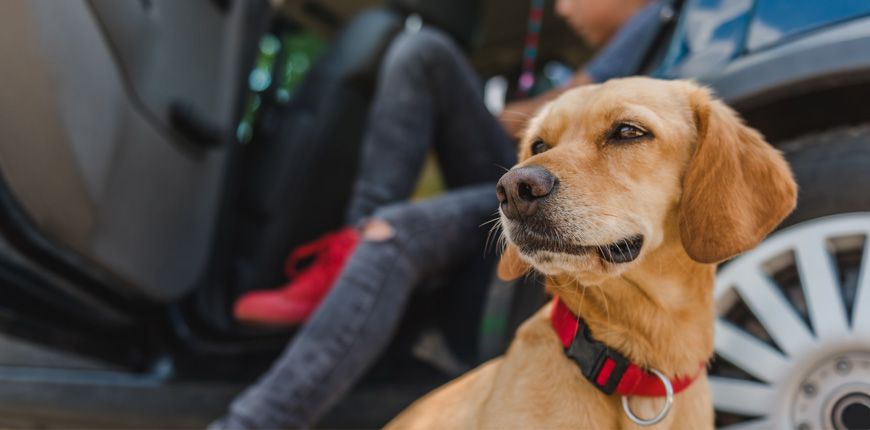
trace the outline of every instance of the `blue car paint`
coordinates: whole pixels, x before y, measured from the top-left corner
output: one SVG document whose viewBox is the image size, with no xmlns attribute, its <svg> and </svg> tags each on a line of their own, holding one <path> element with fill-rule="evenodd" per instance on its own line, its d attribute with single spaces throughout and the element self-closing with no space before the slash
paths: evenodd
<svg viewBox="0 0 870 430">
<path fill-rule="evenodd" d="M 752 51 L 765 48 L 791 37 L 823 27 L 828 25 L 863 16 L 870 15 L 870 1 L 864 0 L 761 0 L 757 3 L 747 39 L 747 50 Z"/>
<path fill-rule="evenodd" d="M 661 77 L 700 77 L 725 65 L 742 49 L 743 41 L 750 23 L 753 0 L 687 0 L 682 12 L 675 34 L 663 63 L 655 74 Z"/>
<path fill-rule="evenodd" d="M 678 25 L 664 60 L 653 74 L 664 78 L 691 77 L 702 77 L 714 75 L 736 58 L 798 38 L 802 35 L 844 21 L 870 15 L 870 0 L 686 0 Z"/>
</svg>

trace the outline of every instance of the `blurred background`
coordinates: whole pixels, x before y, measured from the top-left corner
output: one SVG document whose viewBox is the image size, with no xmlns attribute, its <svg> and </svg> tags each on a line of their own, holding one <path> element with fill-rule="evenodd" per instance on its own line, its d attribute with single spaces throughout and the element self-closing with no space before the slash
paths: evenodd
<svg viewBox="0 0 870 430">
<path fill-rule="evenodd" d="M 244 292 L 281 284 L 283 260 L 291 249 L 341 225 L 358 159 L 361 136 L 384 51 L 396 34 L 419 25 L 441 27 L 459 44 L 487 87 L 487 100 L 512 99 L 521 70 L 531 2 L 527 0 L 5 0 L 0 3 L 0 405 L 0 425 L 7 427 L 201 427 L 221 414 L 230 399 L 265 370 L 295 333 L 242 326 L 231 317 L 232 301 Z M 715 293 L 719 321 L 711 377 L 719 426 L 826 428 L 870 427 L 870 226 L 870 3 L 862 0 L 661 0 L 665 5 L 654 29 L 640 39 L 632 62 L 637 74 L 697 80 L 711 87 L 788 156 L 801 187 L 798 209 L 762 247 L 723 266 Z M 418 291 L 390 348 L 354 391 L 324 419 L 323 427 L 376 427 L 424 393 L 504 350 L 518 324 L 547 300 L 533 278 L 514 285 L 492 281 L 491 273 L 470 261 L 467 267 Z M 546 2 L 537 60 L 535 93 L 555 87 L 594 54 L 553 14 L 552 0 Z M 429 196 L 442 190 L 434 156 L 420 179 L 417 197 Z M 436 283 L 466 283 L 462 293 L 441 294 Z"/>
</svg>

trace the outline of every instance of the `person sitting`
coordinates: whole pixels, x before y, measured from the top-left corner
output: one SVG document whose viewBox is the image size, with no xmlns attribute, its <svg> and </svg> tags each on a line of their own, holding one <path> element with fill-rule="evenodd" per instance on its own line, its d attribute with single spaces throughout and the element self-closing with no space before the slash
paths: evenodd
<svg viewBox="0 0 870 430">
<path fill-rule="evenodd" d="M 662 5 L 646 0 L 556 0 L 556 11 L 592 46 L 603 47 L 592 61 L 575 75 L 570 85 L 525 101 L 508 104 L 498 119 L 488 112 L 483 101 L 481 83 L 457 47 L 444 33 L 429 27 L 402 33 L 392 42 L 383 61 L 364 139 L 360 170 L 347 216 L 347 227 L 299 249 L 290 257 L 290 273 L 296 275 L 281 289 L 249 292 L 237 301 L 234 314 L 242 321 L 261 324 L 290 325 L 305 323 L 267 373 L 233 400 L 226 415 L 212 424 L 212 429 L 278 428 L 310 427 L 353 387 L 389 344 L 415 286 L 428 277 L 450 272 L 452 268 L 482 255 L 488 232 L 479 226 L 494 217 L 498 206 L 494 185 L 504 171 L 501 166 L 512 166 L 516 160 L 515 137 L 536 110 L 568 88 L 631 74 L 633 66 L 624 63 L 638 36 L 656 24 Z M 435 149 L 449 191 L 439 197 L 417 202 L 407 202 L 429 149 Z M 315 261 L 296 274 L 295 262 L 310 255 Z"/>
<path fill-rule="evenodd" d="M 412 77 L 396 70 L 403 68 L 402 61 L 387 61 L 378 86 L 383 97 L 376 97 L 373 104 L 373 113 L 363 145 L 364 153 L 354 195 L 346 217 L 348 227 L 328 234 L 295 250 L 288 259 L 284 270 L 290 281 L 281 288 L 248 292 L 238 299 L 234 307 L 234 315 L 240 321 L 262 325 L 300 325 L 308 319 L 332 287 L 359 240 L 360 222 L 377 208 L 393 202 L 405 200 L 410 194 L 426 155 L 433 146 L 444 169 L 448 187 L 497 179 L 501 172 L 491 167 L 512 165 L 514 148 L 507 137 L 518 135 L 528 118 L 543 104 L 570 88 L 632 74 L 634 65 L 623 60 L 635 46 L 633 42 L 650 26 L 654 25 L 662 7 L 660 3 L 647 0 L 557 0 L 555 10 L 587 44 L 593 47 L 604 47 L 595 58 L 579 71 L 567 85 L 529 100 L 509 103 L 498 119 L 503 132 L 484 107 L 479 82 L 456 48 L 450 46 L 446 54 L 456 66 L 456 81 L 443 81 L 445 92 L 455 94 L 457 101 L 444 111 L 439 113 L 433 107 L 409 106 L 390 98 L 396 89 L 407 86 L 408 94 L 418 95 L 425 88 L 414 88 L 420 81 L 406 82 Z M 445 139 L 438 143 L 432 138 L 440 124 L 430 124 L 408 139 L 402 134 L 402 110 L 406 107 L 426 120 L 439 114 L 447 116 L 444 121 L 460 134 L 457 140 Z M 465 165 L 464 156 L 450 158 L 450 142 L 459 142 L 463 154 L 471 153 L 483 156 L 480 164 Z M 472 112 L 468 121 L 461 120 L 466 99 Z M 486 131 L 477 136 L 473 135 L 477 121 Z M 481 142 L 481 147 L 465 146 L 464 142 Z M 299 262 L 311 260 L 308 266 L 299 271 Z M 418 124 L 425 120 L 409 119 L 407 124 Z M 417 133 L 426 129 L 430 136 L 421 136 Z M 437 43 L 453 45 L 448 39 Z M 384 74 L 401 80 L 384 79 Z M 427 33 L 438 31 L 426 28 L 423 39 Z M 489 143 L 499 148 L 486 147 Z"/>
</svg>

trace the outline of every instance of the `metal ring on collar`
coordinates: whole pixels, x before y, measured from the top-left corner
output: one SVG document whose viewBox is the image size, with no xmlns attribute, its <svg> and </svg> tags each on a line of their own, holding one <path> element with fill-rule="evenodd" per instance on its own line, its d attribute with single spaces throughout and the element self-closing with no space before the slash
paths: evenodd
<svg viewBox="0 0 870 430">
<path fill-rule="evenodd" d="M 621 396 L 622 404 L 624 412 L 630 420 L 636 424 L 643 426 L 650 426 L 658 423 L 664 419 L 668 414 L 672 407 L 674 394 L 672 385 L 669 379 L 659 371 L 654 369 L 649 369 L 650 372 L 657 376 L 664 386 L 666 393 L 666 398 L 664 406 L 656 416 L 650 419 L 643 419 L 636 416 L 631 409 L 628 396 Z"/>
</svg>

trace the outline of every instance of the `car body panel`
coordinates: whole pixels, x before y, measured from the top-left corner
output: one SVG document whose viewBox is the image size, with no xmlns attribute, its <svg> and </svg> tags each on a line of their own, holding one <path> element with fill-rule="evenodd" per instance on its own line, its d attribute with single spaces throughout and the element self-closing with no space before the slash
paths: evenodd
<svg viewBox="0 0 870 430">
<path fill-rule="evenodd" d="M 718 73 L 700 77 L 700 81 L 713 87 L 719 95 L 733 104 L 737 104 L 741 107 L 754 107 L 771 100 L 788 96 L 794 96 L 807 91 L 841 86 L 870 80 L 870 16 L 834 25 L 823 32 L 813 33 L 794 41 L 739 58 L 722 67 Z"/>
<path fill-rule="evenodd" d="M 688 0 L 683 10 L 675 34 L 671 39 L 668 51 L 662 63 L 654 73 L 655 75 L 668 78 L 705 75 L 726 64 L 741 51 L 750 22 L 753 0 Z"/>
<path fill-rule="evenodd" d="M 667 78 L 698 78 L 708 82 L 717 79 L 724 68 L 735 62 L 771 49 L 797 42 L 806 37 L 813 37 L 814 30 L 827 29 L 870 14 L 870 3 L 858 0 L 842 0 L 827 2 L 808 0 L 688 0 L 683 8 L 677 30 L 672 38 L 665 58 L 655 71 L 654 75 Z M 837 51 L 838 56 L 850 56 L 850 51 Z"/>
<path fill-rule="evenodd" d="M 679 22 L 662 61 L 654 68 L 653 76 L 665 78 L 691 78 L 710 86 L 723 98 L 740 109 L 758 106 L 766 102 L 815 90 L 845 85 L 870 78 L 870 50 L 866 49 L 870 41 L 870 3 L 850 0 L 828 2 L 764 0 L 688 0 L 682 11 Z"/>
<path fill-rule="evenodd" d="M 870 2 L 863 0 L 843 0 L 829 1 L 807 0 L 757 0 L 746 41 L 746 48 L 748 52 L 766 48 L 798 35 L 839 22 L 863 16 L 870 14 Z"/>
</svg>

